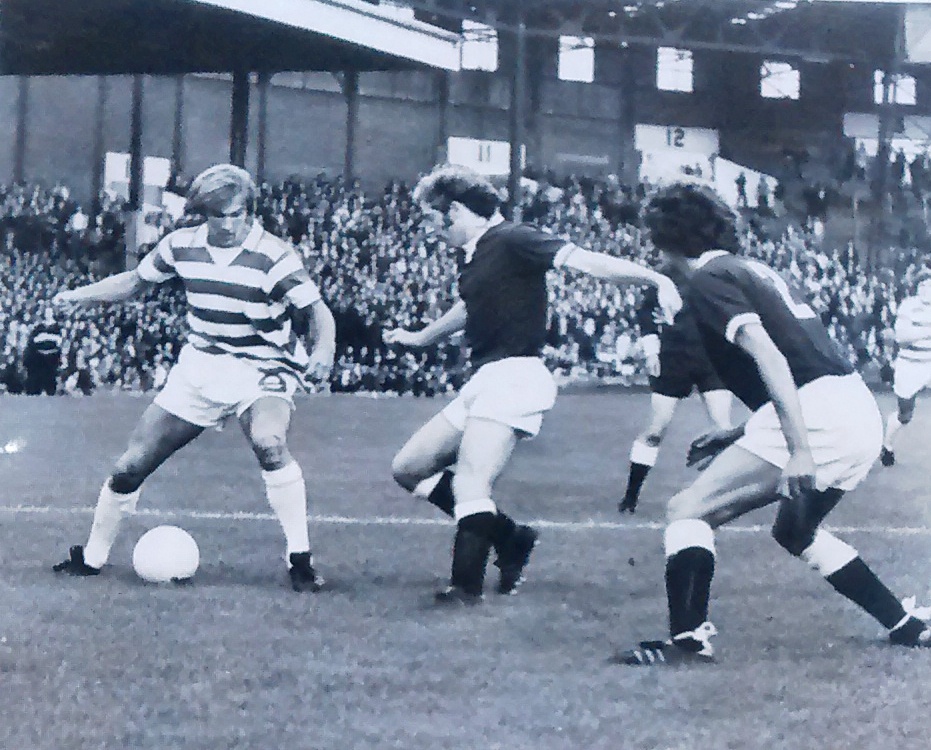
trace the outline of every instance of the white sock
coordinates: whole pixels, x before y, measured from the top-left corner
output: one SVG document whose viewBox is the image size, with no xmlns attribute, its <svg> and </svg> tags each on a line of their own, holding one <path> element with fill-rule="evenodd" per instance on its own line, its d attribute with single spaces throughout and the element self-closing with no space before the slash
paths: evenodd
<svg viewBox="0 0 931 750">
<path fill-rule="evenodd" d="M 265 483 L 267 498 L 279 521 L 286 537 L 287 553 L 306 552 L 310 550 L 307 514 L 307 501 L 305 485 L 302 471 L 295 461 L 280 469 L 272 471 L 263 471 L 262 476 Z"/>
<path fill-rule="evenodd" d="M 91 567 L 100 568 L 106 563 L 112 546 L 116 538 L 123 515 L 134 512 L 141 490 L 126 494 L 115 493 L 110 487 L 110 477 L 105 482 L 100 492 L 94 514 L 93 524 L 84 551 L 84 562 Z"/>
<path fill-rule="evenodd" d="M 883 443 L 884 447 L 891 451 L 893 448 L 893 439 L 896 434 L 902 425 L 898 417 L 898 413 L 894 412 L 887 418 L 886 429 Z"/>
</svg>

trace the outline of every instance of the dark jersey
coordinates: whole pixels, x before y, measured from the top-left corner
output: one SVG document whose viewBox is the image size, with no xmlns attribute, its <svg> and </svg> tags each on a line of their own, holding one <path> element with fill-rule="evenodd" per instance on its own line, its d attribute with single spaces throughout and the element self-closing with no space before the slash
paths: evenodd
<svg viewBox="0 0 931 750">
<path fill-rule="evenodd" d="M 567 242 L 529 226 L 504 222 L 490 228 L 481 237 L 469 262 L 462 264 L 459 277 L 459 295 L 465 304 L 467 313 L 466 334 L 474 367 L 510 357 L 539 356 L 545 343 L 547 302 L 546 272 L 553 267 L 557 253 Z"/>
<path fill-rule="evenodd" d="M 678 399 L 687 398 L 696 387 L 701 394 L 725 388 L 704 349 L 704 345 L 695 320 L 688 306 L 684 306 L 675 317 L 672 324 L 660 324 L 656 322 L 660 308 L 655 288 L 650 287 L 644 297 L 644 302 L 637 312 L 637 318 L 642 335 L 656 335 L 659 339 L 659 375 L 650 378 L 650 388 L 656 394 Z"/>
<path fill-rule="evenodd" d="M 706 254 L 704 261 L 694 272 L 687 295 L 687 303 L 693 311 L 708 357 L 726 387 L 752 411 L 769 402 L 770 397 L 753 359 L 733 342 L 741 324 L 759 321 L 787 361 L 796 385 L 800 387 L 820 377 L 852 374 L 854 369 L 836 346 L 813 310 L 799 298 L 776 272 L 759 262 L 741 259 L 723 251 L 710 255 Z"/>
</svg>

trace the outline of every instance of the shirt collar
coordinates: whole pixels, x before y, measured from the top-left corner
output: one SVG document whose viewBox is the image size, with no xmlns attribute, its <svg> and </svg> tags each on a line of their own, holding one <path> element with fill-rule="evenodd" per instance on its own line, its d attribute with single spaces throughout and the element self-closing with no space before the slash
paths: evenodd
<svg viewBox="0 0 931 750">
<path fill-rule="evenodd" d="M 465 254 L 465 262 L 469 263 L 473 256 L 479 242 L 491 228 L 497 226 L 505 221 L 504 217 L 500 215 L 496 215 L 491 221 L 483 232 L 464 244 L 462 248 Z"/>
<path fill-rule="evenodd" d="M 723 250 L 711 250 L 703 253 L 697 258 L 690 259 L 689 264 L 693 270 L 697 270 L 705 266 L 709 262 L 719 257 L 729 255 L 731 254 L 727 251 Z"/>
</svg>

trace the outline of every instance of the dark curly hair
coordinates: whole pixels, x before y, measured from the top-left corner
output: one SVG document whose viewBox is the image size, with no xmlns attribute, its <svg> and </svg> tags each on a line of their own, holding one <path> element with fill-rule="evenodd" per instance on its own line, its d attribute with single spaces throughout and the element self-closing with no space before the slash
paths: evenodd
<svg viewBox="0 0 931 750">
<path fill-rule="evenodd" d="M 737 229 L 737 215 L 711 187 L 698 182 L 678 181 L 657 189 L 647 199 L 641 213 L 642 222 L 647 229 L 654 245 L 661 250 L 691 258 L 697 257 L 706 251 L 720 249 L 734 253 L 738 251 L 740 246 Z"/>
<path fill-rule="evenodd" d="M 447 213 L 452 202 L 458 202 L 474 213 L 484 218 L 491 218 L 501 205 L 501 196 L 495 187 L 483 176 L 461 166 L 445 165 L 436 168 L 420 180 L 415 188 L 413 196 L 416 201 L 426 204 L 443 214 Z"/>
</svg>

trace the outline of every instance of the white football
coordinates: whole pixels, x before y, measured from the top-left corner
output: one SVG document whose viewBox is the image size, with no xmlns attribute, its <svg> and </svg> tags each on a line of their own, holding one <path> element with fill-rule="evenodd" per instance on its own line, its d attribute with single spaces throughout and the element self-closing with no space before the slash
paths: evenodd
<svg viewBox="0 0 931 750">
<path fill-rule="evenodd" d="M 161 525 L 148 531 L 139 539 L 134 548 L 132 560 L 135 571 L 144 580 L 158 583 L 190 579 L 195 573 L 199 564 L 199 548 L 193 537 L 182 528 L 171 525 Z"/>
</svg>

